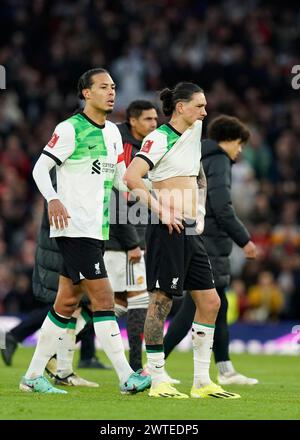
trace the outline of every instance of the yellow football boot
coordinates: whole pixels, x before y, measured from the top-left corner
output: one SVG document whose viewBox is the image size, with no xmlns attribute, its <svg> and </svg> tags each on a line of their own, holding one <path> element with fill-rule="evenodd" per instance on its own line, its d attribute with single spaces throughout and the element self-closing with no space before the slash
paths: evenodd
<svg viewBox="0 0 300 440">
<path fill-rule="evenodd" d="M 189 396 L 180 392 L 169 383 L 165 382 L 162 382 L 155 386 L 152 385 L 148 395 L 151 397 L 174 398 L 177 399 L 185 399 L 189 398 Z"/>
<path fill-rule="evenodd" d="M 241 397 L 239 394 L 234 393 L 225 391 L 222 387 L 214 383 L 209 384 L 203 387 L 199 388 L 192 387 L 190 394 L 192 398 L 203 398 L 212 397 L 224 399 L 237 399 Z"/>
</svg>

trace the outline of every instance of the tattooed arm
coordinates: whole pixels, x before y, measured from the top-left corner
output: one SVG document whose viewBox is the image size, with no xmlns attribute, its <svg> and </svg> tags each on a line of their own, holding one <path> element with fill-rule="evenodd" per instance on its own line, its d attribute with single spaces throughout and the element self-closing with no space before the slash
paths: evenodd
<svg viewBox="0 0 300 440">
<path fill-rule="evenodd" d="M 200 162 L 200 170 L 197 178 L 198 188 L 198 202 L 197 221 L 197 225 L 196 229 L 199 235 L 203 232 L 204 226 L 204 220 L 206 212 L 205 208 L 207 193 L 207 182 L 206 177 L 204 171 L 202 162 Z"/>
<path fill-rule="evenodd" d="M 200 200 L 201 204 L 205 207 L 207 192 L 207 180 L 204 171 L 202 162 L 200 162 L 200 170 L 197 179 L 198 186 L 200 193 L 201 195 L 202 193 L 202 199 Z"/>
</svg>

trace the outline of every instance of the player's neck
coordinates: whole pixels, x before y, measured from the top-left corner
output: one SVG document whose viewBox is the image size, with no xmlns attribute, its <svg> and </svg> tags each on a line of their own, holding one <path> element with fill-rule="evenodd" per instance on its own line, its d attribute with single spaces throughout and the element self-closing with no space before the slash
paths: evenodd
<svg viewBox="0 0 300 440">
<path fill-rule="evenodd" d="M 178 132 L 183 134 L 189 127 L 189 125 L 184 121 L 182 119 L 175 116 L 172 116 L 171 120 L 169 122 L 170 125 Z"/>
<path fill-rule="evenodd" d="M 106 120 L 107 115 L 106 113 L 88 106 L 85 106 L 83 113 L 88 116 L 88 118 L 92 120 L 94 122 L 99 125 L 104 125 Z"/>
</svg>

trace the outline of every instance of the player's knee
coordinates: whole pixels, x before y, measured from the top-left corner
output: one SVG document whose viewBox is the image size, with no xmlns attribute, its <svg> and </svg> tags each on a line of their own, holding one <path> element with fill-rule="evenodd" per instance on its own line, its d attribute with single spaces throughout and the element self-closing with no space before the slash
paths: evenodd
<svg viewBox="0 0 300 440">
<path fill-rule="evenodd" d="M 71 317 L 77 308 L 78 306 L 78 302 L 74 300 L 68 300 L 62 303 L 55 303 L 54 308 L 57 313 L 63 316 L 70 317 Z"/>
<path fill-rule="evenodd" d="M 171 296 L 167 293 L 163 291 L 158 290 L 154 290 L 149 296 L 149 304 L 153 305 L 154 304 L 163 304 L 168 306 L 171 307 L 172 305 L 173 300 Z"/>
<path fill-rule="evenodd" d="M 68 313 L 71 313 L 72 316 L 73 314 L 77 308 L 78 306 L 78 302 L 72 302 L 74 303 L 69 303 L 65 305 L 66 309 L 70 312 Z"/>
<path fill-rule="evenodd" d="M 221 302 L 219 297 L 217 293 L 215 292 L 208 296 L 207 297 L 205 303 L 205 308 L 207 312 L 207 313 L 214 314 L 218 315 L 217 314 L 219 310 Z"/>
<path fill-rule="evenodd" d="M 89 285 L 89 299 L 90 299 L 93 311 L 114 311 L 114 294 L 109 283 L 104 284 L 102 283 L 95 284 L 93 285 Z"/>
</svg>

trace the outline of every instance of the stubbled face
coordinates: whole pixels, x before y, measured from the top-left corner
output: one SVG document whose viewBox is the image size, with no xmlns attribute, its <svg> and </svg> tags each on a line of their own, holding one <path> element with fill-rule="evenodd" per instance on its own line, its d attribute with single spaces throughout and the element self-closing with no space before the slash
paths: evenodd
<svg viewBox="0 0 300 440">
<path fill-rule="evenodd" d="M 157 124 L 158 118 L 157 112 L 154 108 L 147 110 L 143 110 L 141 114 L 138 118 L 132 117 L 130 119 L 130 124 L 133 136 L 137 139 L 141 140 L 151 132 L 157 128 Z"/>
<path fill-rule="evenodd" d="M 207 102 L 204 93 L 200 92 L 192 94 L 192 98 L 189 102 L 182 101 L 178 102 L 176 108 L 177 111 L 189 126 L 193 124 L 197 120 L 203 120 L 207 114 L 205 109 Z"/>
<path fill-rule="evenodd" d="M 90 88 L 83 89 L 82 92 L 85 98 L 87 104 L 95 109 L 107 114 L 112 112 L 114 107 L 116 92 L 115 88 L 115 84 L 112 79 L 110 75 L 106 73 L 99 73 L 92 76 L 92 84 Z"/>
</svg>

